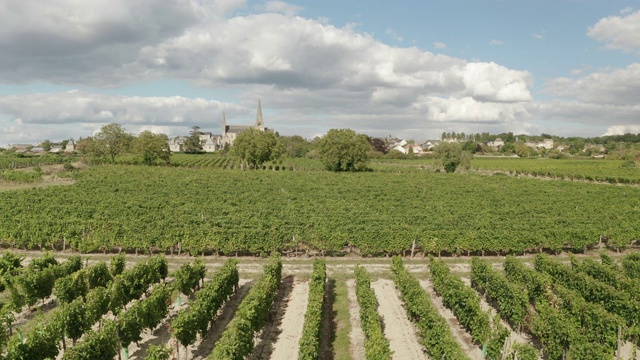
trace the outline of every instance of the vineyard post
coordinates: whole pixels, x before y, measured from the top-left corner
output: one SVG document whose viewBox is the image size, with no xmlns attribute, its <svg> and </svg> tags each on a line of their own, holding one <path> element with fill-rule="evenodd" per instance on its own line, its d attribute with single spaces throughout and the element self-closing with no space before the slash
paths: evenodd
<svg viewBox="0 0 640 360">
<path fill-rule="evenodd" d="M 415 257 L 414 256 L 414 254 L 416 243 L 416 239 L 414 238 L 412 243 L 411 252 L 411 258 Z"/>
</svg>

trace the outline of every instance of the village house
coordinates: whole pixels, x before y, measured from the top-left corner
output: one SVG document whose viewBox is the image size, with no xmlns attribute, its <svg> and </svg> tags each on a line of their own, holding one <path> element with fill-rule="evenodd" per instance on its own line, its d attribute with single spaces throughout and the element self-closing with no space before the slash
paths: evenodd
<svg viewBox="0 0 640 360">
<path fill-rule="evenodd" d="M 554 143 L 553 139 L 542 139 L 544 140 L 538 142 L 530 141 L 525 142 L 525 145 L 534 149 L 542 148 L 549 149 L 553 149 L 554 145 Z"/>
<path fill-rule="evenodd" d="M 503 140 L 501 138 L 497 138 L 493 141 L 491 141 L 487 143 L 488 146 L 494 149 L 499 150 L 505 144 Z"/>
</svg>

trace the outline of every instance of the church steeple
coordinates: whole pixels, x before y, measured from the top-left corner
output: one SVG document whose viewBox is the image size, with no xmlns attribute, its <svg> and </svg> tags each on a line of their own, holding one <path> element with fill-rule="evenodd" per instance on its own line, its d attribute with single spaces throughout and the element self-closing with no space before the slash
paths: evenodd
<svg viewBox="0 0 640 360">
<path fill-rule="evenodd" d="M 261 103 L 261 101 L 259 100 L 255 127 L 259 129 L 264 131 L 265 125 L 264 127 L 264 122 L 262 114 Z"/>
<path fill-rule="evenodd" d="M 222 136 L 224 137 L 226 133 L 226 127 L 227 127 L 226 123 L 226 119 L 225 112 L 223 112 L 222 127 Z"/>
</svg>

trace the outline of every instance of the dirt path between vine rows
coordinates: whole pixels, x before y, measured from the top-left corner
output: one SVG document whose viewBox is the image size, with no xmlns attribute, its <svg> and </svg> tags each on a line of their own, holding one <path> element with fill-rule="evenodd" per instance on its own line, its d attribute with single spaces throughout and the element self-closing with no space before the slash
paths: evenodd
<svg viewBox="0 0 640 360">
<path fill-rule="evenodd" d="M 350 340 L 350 352 L 352 360 L 365 360 L 364 339 L 364 335 L 362 331 L 360 319 L 360 311 L 355 288 L 355 280 L 353 279 L 346 280 L 348 297 L 351 328 L 349 336 Z"/>
<path fill-rule="evenodd" d="M 266 322 L 261 330 L 254 338 L 254 342 L 255 346 L 252 353 L 248 358 L 250 360 L 256 360 L 269 359 L 274 351 L 274 345 L 278 340 L 281 333 L 281 326 L 287 307 L 287 303 L 293 288 L 294 277 L 290 275 L 283 276 L 276 293 L 274 301 L 268 314 Z M 292 354 L 291 356 L 296 356 Z"/>
<path fill-rule="evenodd" d="M 213 324 L 204 338 L 197 341 L 186 349 L 182 347 L 180 349 L 180 356 L 175 359 L 187 359 L 200 360 L 205 359 L 210 354 L 214 347 L 216 342 L 220 339 L 222 333 L 228 324 L 232 320 L 239 305 L 250 289 L 252 284 L 252 280 L 240 278 L 238 291 L 229 298 L 219 310 Z M 175 349 L 175 343 L 172 343 L 172 344 Z M 187 357 L 187 353 L 190 355 Z M 174 351 L 174 356 L 176 355 Z"/>
<path fill-rule="evenodd" d="M 430 280 L 420 280 L 421 287 L 425 290 L 430 297 L 434 306 L 442 317 L 444 318 L 449 325 L 453 336 L 460 346 L 463 351 L 471 360 L 483 360 L 482 352 L 480 348 L 473 343 L 472 338 L 460 324 L 457 319 L 451 311 L 445 307 L 442 301 L 442 298 L 437 295 Z"/>
<path fill-rule="evenodd" d="M 271 355 L 271 359 L 278 360 L 283 359 L 283 360 L 297 357 L 299 350 L 299 341 L 302 334 L 304 322 L 304 316 L 307 308 L 309 293 L 309 281 L 301 281 L 294 277 L 293 286 L 288 298 L 284 300 L 286 308 L 279 327 L 280 334 L 273 347 L 273 351 Z"/>
<path fill-rule="evenodd" d="M 412 359 L 426 359 L 428 358 L 418 340 L 415 327 L 412 322 L 408 319 L 394 284 L 392 280 L 386 279 L 381 279 L 371 283 L 371 286 L 374 291 L 379 304 L 378 308 L 378 312 L 383 321 L 384 327 L 384 335 L 389 340 L 390 348 L 393 352 L 392 358 L 397 360 Z"/>
</svg>

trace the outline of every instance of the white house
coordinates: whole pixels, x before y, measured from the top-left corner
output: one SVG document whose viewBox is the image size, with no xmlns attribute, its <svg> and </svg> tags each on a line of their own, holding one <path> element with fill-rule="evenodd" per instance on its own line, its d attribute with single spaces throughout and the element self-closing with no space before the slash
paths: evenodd
<svg viewBox="0 0 640 360">
<path fill-rule="evenodd" d="M 500 149 L 505 144 L 503 140 L 500 138 L 496 138 L 495 140 L 487 143 L 488 146 L 495 149 Z"/>
</svg>

